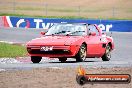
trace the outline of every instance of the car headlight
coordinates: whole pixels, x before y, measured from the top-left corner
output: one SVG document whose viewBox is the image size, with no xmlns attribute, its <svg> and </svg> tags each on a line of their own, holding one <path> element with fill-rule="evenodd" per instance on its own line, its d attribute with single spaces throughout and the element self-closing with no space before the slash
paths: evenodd
<svg viewBox="0 0 132 88">
<path fill-rule="evenodd" d="M 64 45 L 66 46 L 70 46 L 72 44 L 65 43 Z"/>
<path fill-rule="evenodd" d="M 65 44 L 65 46 L 69 46 L 73 43 L 69 42 L 65 42 L 64 46 Z"/>
</svg>

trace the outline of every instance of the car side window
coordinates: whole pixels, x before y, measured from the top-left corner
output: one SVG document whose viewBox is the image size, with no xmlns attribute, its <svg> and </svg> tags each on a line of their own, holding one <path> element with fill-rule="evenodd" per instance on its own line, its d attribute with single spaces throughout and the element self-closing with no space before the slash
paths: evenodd
<svg viewBox="0 0 132 88">
<path fill-rule="evenodd" d="M 89 32 L 90 33 L 95 32 L 97 37 L 99 35 L 99 33 L 95 26 L 94 25 L 90 25 L 88 26 Z"/>
</svg>

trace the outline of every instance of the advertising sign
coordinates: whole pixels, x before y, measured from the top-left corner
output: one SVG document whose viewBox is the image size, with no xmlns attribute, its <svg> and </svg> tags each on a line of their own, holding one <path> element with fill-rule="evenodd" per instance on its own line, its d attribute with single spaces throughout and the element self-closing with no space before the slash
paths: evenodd
<svg viewBox="0 0 132 88">
<path fill-rule="evenodd" d="M 126 32 L 132 32 L 132 21 L 126 20 L 99 20 L 83 19 L 62 19 L 54 18 L 56 19 L 52 18 L 28 18 L 8 16 L 3 16 L 2 19 L 5 27 L 16 27 L 20 28 L 18 27 L 23 28 L 34 28 L 38 29 L 40 28 L 47 29 L 49 28 L 55 23 L 67 22 L 68 23 L 81 23 L 96 24 L 104 31 L 108 32 L 111 31 Z"/>
</svg>

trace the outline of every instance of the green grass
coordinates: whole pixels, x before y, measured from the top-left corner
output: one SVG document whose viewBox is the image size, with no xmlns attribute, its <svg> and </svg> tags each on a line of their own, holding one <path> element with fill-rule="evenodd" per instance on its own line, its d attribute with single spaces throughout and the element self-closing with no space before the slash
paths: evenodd
<svg viewBox="0 0 132 88">
<path fill-rule="evenodd" d="M 9 58 L 22 56 L 26 56 L 27 52 L 25 47 L 23 46 L 17 45 L 13 45 L 5 43 L 0 43 L 0 58 L 3 57 L 9 57 Z"/>
<path fill-rule="evenodd" d="M 30 16 L 32 15 L 19 14 L 3 13 L 0 13 L 0 16 L 13 16 L 24 17 L 28 17 L 39 18 L 37 17 L 42 18 L 57 18 L 70 19 L 99 19 L 97 18 L 104 20 L 102 19 L 106 19 L 101 17 L 95 18 L 89 18 L 81 16 L 44 16 L 40 15 L 42 16 L 38 15 L 36 15 L 32 16 L 34 15 Z M 107 18 L 108 21 L 108 19 L 111 20 L 132 20 L 132 18 Z"/>
<path fill-rule="evenodd" d="M 37 17 L 42 18 L 58 18 L 71 19 L 78 19 L 76 18 L 82 19 L 86 19 L 86 17 L 82 17 L 74 16 L 44 16 L 36 15 L 38 16 L 34 15 L 34 16 L 22 14 L 16 14 L 4 13 L 0 13 L 0 16 L 13 16 L 26 17 L 31 17 L 35 18 L 33 17 L 39 18 Z"/>
</svg>

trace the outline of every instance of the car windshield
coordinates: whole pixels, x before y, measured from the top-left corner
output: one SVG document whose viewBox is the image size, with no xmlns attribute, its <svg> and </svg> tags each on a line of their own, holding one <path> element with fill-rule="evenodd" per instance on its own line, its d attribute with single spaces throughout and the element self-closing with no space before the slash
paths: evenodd
<svg viewBox="0 0 132 88">
<path fill-rule="evenodd" d="M 45 35 L 80 35 L 81 36 L 82 35 L 86 35 L 86 26 L 82 24 L 54 24 L 48 31 Z"/>
</svg>

